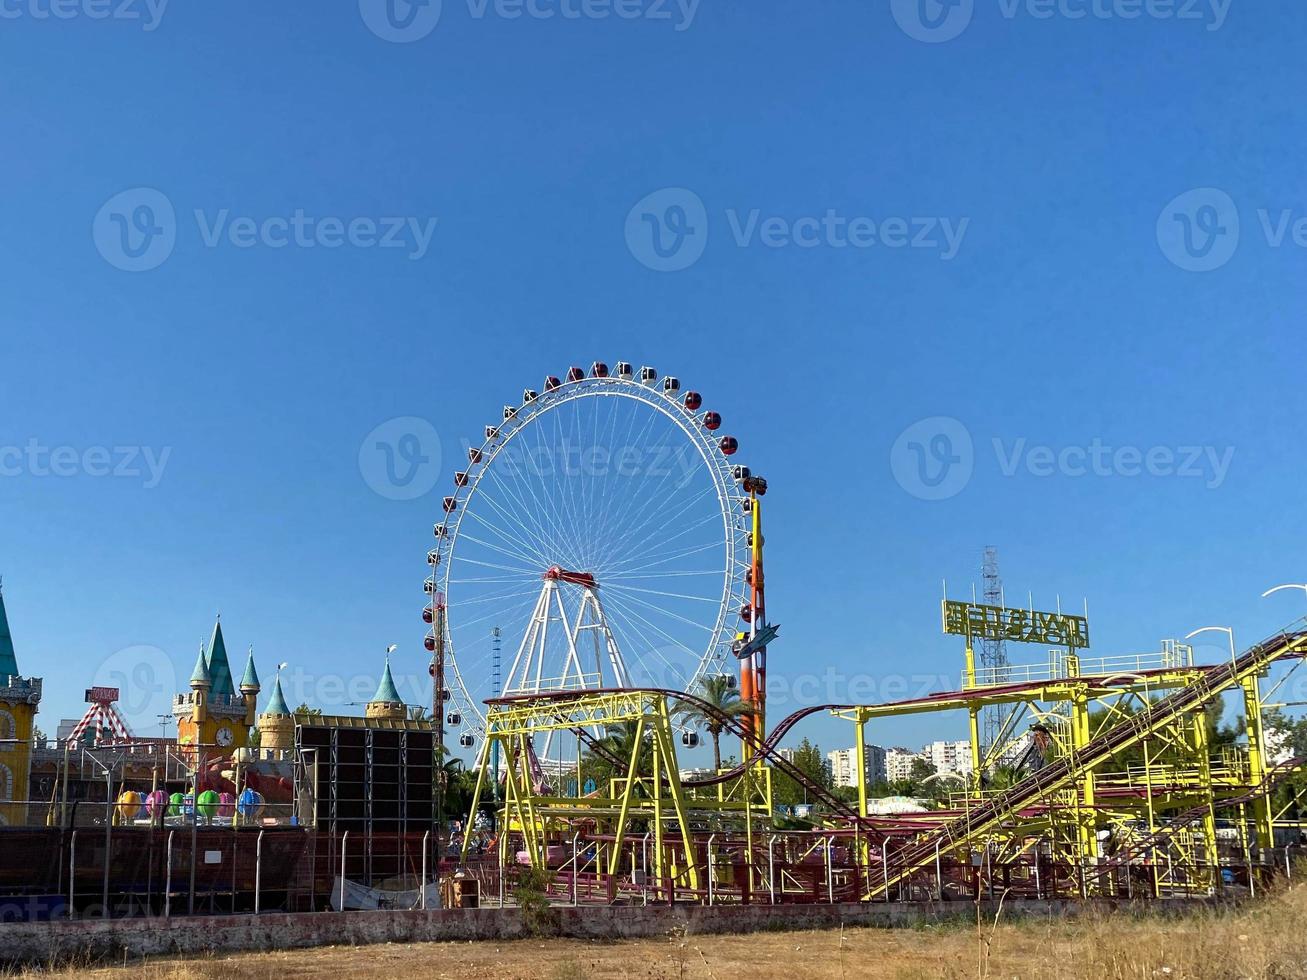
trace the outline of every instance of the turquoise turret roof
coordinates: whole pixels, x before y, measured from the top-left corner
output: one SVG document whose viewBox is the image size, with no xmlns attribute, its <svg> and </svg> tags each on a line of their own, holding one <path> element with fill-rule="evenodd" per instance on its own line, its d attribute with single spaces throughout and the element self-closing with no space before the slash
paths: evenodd
<svg viewBox="0 0 1307 980">
<path fill-rule="evenodd" d="M 18 675 L 18 669 L 15 649 L 13 644 L 4 604 L 2 588 L 0 590 L 0 678 L 4 678 L 10 675 Z"/>
<path fill-rule="evenodd" d="M 204 644 L 201 643 L 196 663 L 190 678 L 190 684 L 193 686 L 199 684 L 207 686 L 211 684 L 211 679 L 206 664 Z"/>
<path fill-rule="evenodd" d="M 277 676 L 271 698 L 263 713 L 274 715 L 290 715 L 291 713 L 285 701 L 280 683 L 280 678 Z"/>
<path fill-rule="evenodd" d="M 206 666 L 211 682 L 210 697 L 233 697 L 235 692 L 226 649 L 219 620 L 215 624 L 206 659 Z"/>
<path fill-rule="evenodd" d="M 256 669 L 252 647 L 251 646 L 249 653 L 246 666 L 240 684 L 241 691 L 251 687 L 256 693 L 260 688 L 260 684 Z"/>
<path fill-rule="evenodd" d="M 395 686 L 388 657 L 387 657 L 383 674 L 377 691 L 370 703 L 404 703 L 399 695 Z"/>
</svg>

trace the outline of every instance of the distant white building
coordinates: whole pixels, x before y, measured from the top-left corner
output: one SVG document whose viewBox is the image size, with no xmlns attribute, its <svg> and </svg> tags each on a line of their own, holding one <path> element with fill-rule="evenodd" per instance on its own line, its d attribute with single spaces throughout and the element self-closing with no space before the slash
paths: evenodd
<svg viewBox="0 0 1307 980">
<path fill-rule="evenodd" d="M 964 776 L 970 773 L 972 766 L 972 756 L 970 743 L 967 739 L 955 741 L 934 741 L 925 746 L 922 755 L 935 766 L 937 773 L 953 773 Z"/>
<path fill-rule="evenodd" d="M 827 752 L 827 766 L 830 772 L 835 786 L 853 787 L 858 785 L 857 774 L 857 747 Z M 886 781 L 886 750 L 878 745 L 866 744 L 864 748 L 865 752 L 865 778 L 868 785 Z"/>
<path fill-rule="evenodd" d="M 886 779 L 890 782 L 902 781 L 910 778 L 913 761 L 924 758 L 921 753 L 902 747 L 894 747 L 886 750 L 885 757 Z"/>
</svg>

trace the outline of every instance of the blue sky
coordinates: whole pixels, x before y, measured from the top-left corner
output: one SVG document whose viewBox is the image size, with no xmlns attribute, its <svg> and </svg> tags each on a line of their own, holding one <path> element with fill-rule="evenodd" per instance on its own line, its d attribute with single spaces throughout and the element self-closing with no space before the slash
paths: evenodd
<svg viewBox="0 0 1307 980">
<path fill-rule="evenodd" d="M 1301 495 L 1303 306 L 1307 291 L 1307 201 L 1302 184 L 1307 9 L 1289 4 L 976 0 L 953 8 L 900 2 L 535 3 L 445 1 L 439 10 L 372 3 L 132 4 L 104 20 L 97 0 L 78 0 L 49 18 L 49 0 L 9 0 L 0 19 L 0 68 L 5 80 L 0 249 L 0 569 L 22 669 L 47 678 L 42 725 L 79 713 L 82 688 L 115 672 L 149 685 L 185 676 L 218 610 L 233 653 L 253 643 L 265 678 L 283 660 L 314 676 L 377 677 L 385 645 L 397 642 L 396 671 L 421 678 L 424 557 L 460 448 L 525 387 L 593 359 L 653 364 L 703 392 L 741 442 L 740 459 L 768 477 L 769 613 L 784 626 L 771 674 L 852 677 L 957 675 L 961 650 L 937 628 L 941 579 L 966 593 L 986 544 L 997 545 L 1010 594 L 1089 608 L 1095 654 L 1141 651 L 1207 623 L 1229 624 L 1249 643 L 1307 609 L 1300 596 L 1257 597 L 1270 584 L 1307 580 Z M 375 492 L 360 468 L 359 447 L 374 428 L 402 416 L 428 419 L 441 448 L 436 487 L 411 501 Z M 963 734 L 961 719 L 910 719 L 871 737 L 889 745 Z M 833 720 L 801 729 L 828 748 L 852 740 Z M 139 720 L 167 707 L 157 699 L 133 705 Z"/>
</svg>

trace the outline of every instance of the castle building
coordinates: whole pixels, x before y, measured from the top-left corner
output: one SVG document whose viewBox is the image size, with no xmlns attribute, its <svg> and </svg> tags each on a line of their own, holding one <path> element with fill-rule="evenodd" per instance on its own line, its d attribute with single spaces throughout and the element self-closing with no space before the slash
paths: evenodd
<svg viewBox="0 0 1307 980">
<path fill-rule="evenodd" d="M 23 823 L 23 814 L 11 801 L 28 801 L 33 743 L 34 720 L 42 694 L 42 678 L 20 676 L 2 592 L 0 590 L 0 824 Z"/>
<path fill-rule="evenodd" d="M 178 745 L 200 746 L 220 754 L 228 754 L 250 746 L 250 729 L 256 722 L 257 700 L 260 688 L 251 649 L 238 689 L 233 680 L 220 622 L 216 621 L 206 652 L 202 646 L 189 682 L 189 692 L 175 696 L 173 712 L 178 721 Z"/>
</svg>

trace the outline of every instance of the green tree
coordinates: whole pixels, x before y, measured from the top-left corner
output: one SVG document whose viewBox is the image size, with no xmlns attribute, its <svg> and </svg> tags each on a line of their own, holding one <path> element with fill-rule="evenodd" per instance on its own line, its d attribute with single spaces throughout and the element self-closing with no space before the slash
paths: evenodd
<svg viewBox="0 0 1307 980">
<path fill-rule="evenodd" d="M 720 738 L 726 727 L 721 717 L 738 718 L 751 712 L 751 707 L 740 699 L 737 691 L 731 684 L 732 679 L 725 675 L 711 675 L 700 679 L 696 695 L 699 699 L 716 709 L 715 713 L 692 703 L 686 703 L 675 712 L 678 720 L 703 727 L 708 733 L 712 741 L 714 758 L 714 768 L 719 771 L 722 767 Z"/>
<path fill-rule="evenodd" d="M 297 716 L 304 715 L 313 718 L 319 718 L 323 717 L 323 709 L 310 707 L 307 703 L 302 703 L 294 709 L 293 714 Z"/>
<path fill-rule="evenodd" d="M 793 754 L 792 763 L 809 781 L 828 791 L 832 789 L 833 779 L 825 764 L 824 756 L 819 746 L 804 738 Z M 776 803 L 787 805 L 811 802 L 807 788 L 784 772 L 777 770 L 773 772 L 773 797 Z"/>
<path fill-rule="evenodd" d="M 605 788 L 612 778 L 625 778 L 626 770 L 633 753 L 637 751 L 635 744 L 636 721 L 616 723 L 606 726 L 604 735 L 596 741 L 595 747 L 586 749 L 581 759 L 581 783 L 592 778 L 600 788 Z M 652 758 L 653 750 L 651 738 L 647 734 L 642 737 L 638 750 L 636 775 L 649 775 L 652 771 Z M 615 764 L 611 759 L 620 760 L 620 764 Z"/>
</svg>

